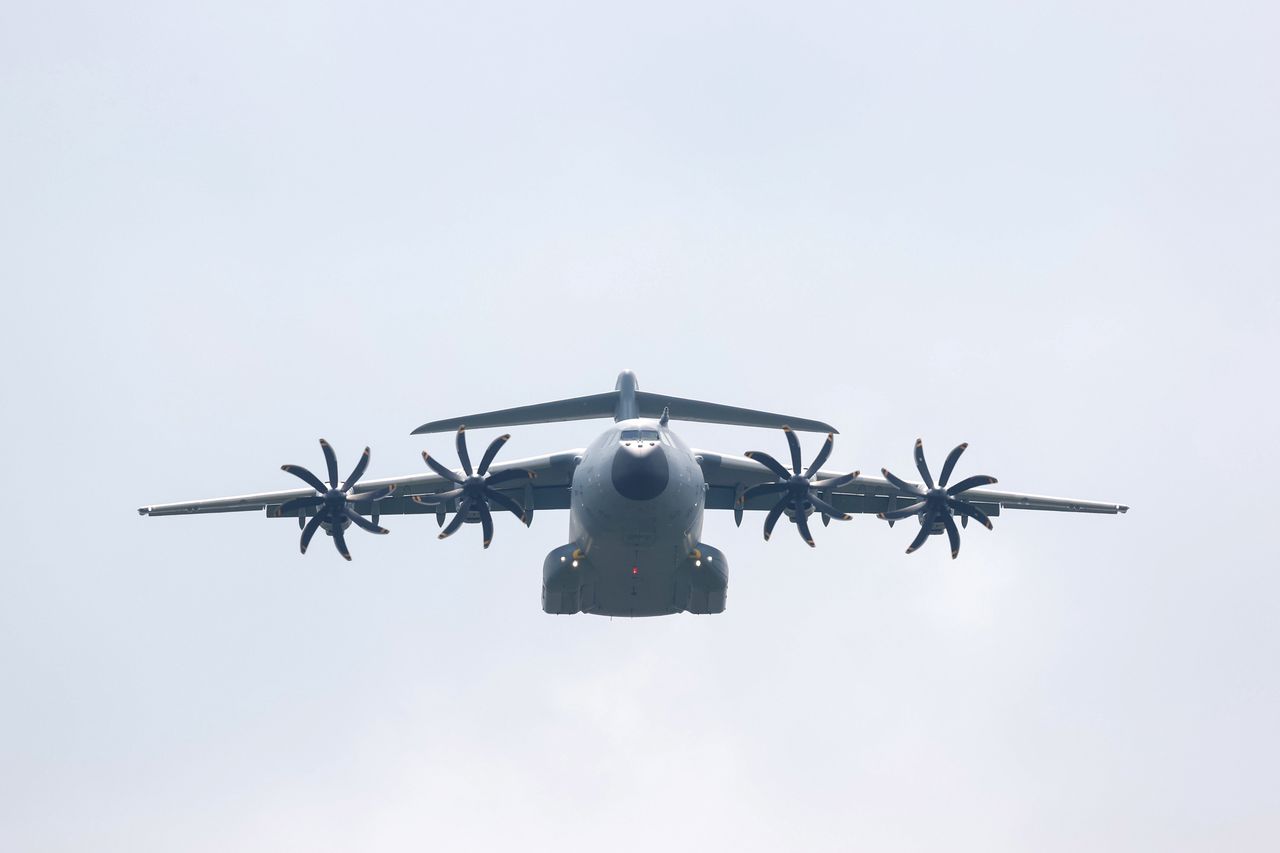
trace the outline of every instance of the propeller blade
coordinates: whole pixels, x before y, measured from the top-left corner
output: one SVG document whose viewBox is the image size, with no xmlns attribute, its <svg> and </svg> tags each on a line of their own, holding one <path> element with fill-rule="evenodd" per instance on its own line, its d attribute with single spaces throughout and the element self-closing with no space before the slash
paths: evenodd
<svg viewBox="0 0 1280 853">
<path fill-rule="evenodd" d="M 473 471 L 467 447 L 465 435 L 465 426 L 459 426 L 456 435 L 455 443 L 460 462 L 464 470 L 468 476 L 473 476 Z"/>
<path fill-rule="evenodd" d="M 953 559 L 957 558 L 960 547 L 960 535 L 953 519 L 949 514 L 945 514 L 943 519 L 950 544 Z"/>
<path fill-rule="evenodd" d="M 461 488 L 457 488 L 445 492 L 427 495 L 416 495 L 411 498 L 416 503 L 426 505 L 434 505 L 446 503 L 447 501 L 457 497 L 465 491 Z"/>
<path fill-rule="evenodd" d="M 815 508 L 826 515 L 841 520 L 849 520 L 852 516 L 840 510 L 819 496 L 811 493 L 808 498 Z"/>
<path fill-rule="evenodd" d="M 282 466 L 282 470 L 287 472 L 301 479 L 321 494 L 328 491 L 328 487 L 315 475 L 307 469 L 301 466 L 287 464 Z"/>
<path fill-rule="evenodd" d="M 536 474 L 526 469 L 517 468 L 513 468 L 490 474 L 485 481 L 486 486 L 490 486 L 514 480 L 527 479 L 532 479 L 536 478 Z"/>
<path fill-rule="evenodd" d="M 326 440 L 320 438 L 320 443 L 325 459 L 331 487 L 335 489 L 338 487 L 338 473 L 336 455 L 331 446 Z"/>
<path fill-rule="evenodd" d="M 756 496 L 765 494 L 778 493 L 787 490 L 790 485 L 784 481 L 775 481 L 772 482 L 754 485 L 744 490 L 739 500 L 739 505 L 745 505 L 745 502 Z"/>
<path fill-rule="evenodd" d="M 464 498 L 459 504 L 455 516 L 441 532 L 437 538 L 443 539 L 457 532 L 465 521 L 467 515 L 471 509 L 471 500 Z"/>
<path fill-rule="evenodd" d="M 934 489 L 935 485 L 925 459 L 922 444 L 922 439 L 918 438 L 914 450 L 915 459 L 918 470 L 928 489 Z"/>
<path fill-rule="evenodd" d="M 986 475 L 976 475 L 967 478 L 946 490 L 949 496 L 955 496 L 979 486 L 994 484 L 998 482 L 996 478 Z"/>
<path fill-rule="evenodd" d="M 763 465 L 781 479 L 786 480 L 793 475 L 773 457 L 766 453 L 758 451 L 747 451 L 745 456 Z"/>
<path fill-rule="evenodd" d="M 829 433 L 822 447 L 812 463 L 803 475 L 807 478 L 811 478 L 820 470 L 822 465 L 825 463 L 832 453 L 834 441 L 834 434 Z"/>
<path fill-rule="evenodd" d="M 486 449 L 481 459 L 476 473 L 480 476 L 484 476 L 497 453 L 510 438 L 510 434 L 504 434 L 493 440 Z"/>
<path fill-rule="evenodd" d="M 286 502 L 280 506 L 280 514 L 283 516 L 291 515 L 297 510 L 301 508 L 310 508 L 318 506 L 324 502 L 324 498 L 321 495 L 296 498 Z"/>
<path fill-rule="evenodd" d="M 923 501 L 919 501 L 903 508 L 891 510 L 878 514 L 878 517 L 884 520 L 894 521 L 904 519 L 915 515 L 925 508 L 927 502 Z"/>
<path fill-rule="evenodd" d="M 823 490 L 837 489 L 846 485 L 856 479 L 860 473 L 858 470 L 851 473 L 833 478 L 814 481 L 810 484 L 812 489 Z"/>
<path fill-rule="evenodd" d="M 351 495 L 349 501 L 379 501 L 392 494 L 397 486 L 393 485 L 381 487 L 370 492 Z"/>
<path fill-rule="evenodd" d="M 342 528 L 338 525 L 334 525 L 333 530 L 333 541 L 337 550 L 347 561 L 351 561 L 351 556 L 345 540 Z"/>
<path fill-rule="evenodd" d="M 343 508 L 344 515 L 359 527 L 372 533 L 381 534 L 388 534 L 388 530 L 366 519 L 349 506 Z"/>
<path fill-rule="evenodd" d="M 796 475 L 800 475 L 802 470 L 801 450 L 798 438 L 789 426 L 784 425 L 783 429 L 786 436 L 789 447 L 793 470 Z"/>
<path fill-rule="evenodd" d="M 321 524 L 323 520 L 323 516 L 317 515 L 308 522 L 301 535 L 300 540 L 300 550 L 302 554 L 306 553 L 310 541 Z"/>
<path fill-rule="evenodd" d="M 788 496 L 783 496 L 774 506 L 767 515 L 764 524 L 764 540 L 768 541 L 776 524 L 789 501 Z"/>
<path fill-rule="evenodd" d="M 919 532 L 906 551 L 907 554 L 911 554 L 923 545 L 930 535 L 932 526 L 932 514 L 925 517 L 924 521 Z"/>
<path fill-rule="evenodd" d="M 525 510 L 519 503 L 512 498 L 492 488 L 485 488 L 485 496 L 500 506 L 514 514 L 523 523 L 527 523 Z"/>
<path fill-rule="evenodd" d="M 422 456 L 427 465 L 438 475 L 452 482 L 460 485 L 464 482 L 464 478 L 444 466 L 429 455 L 427 451 L 423 451 Z"/>
<path fill-rule="evenodd" d="M 480 516 L 480 520 L 483 536 L 483 546 L 486 550 L 492 541 L 494 529 L 491 511 L 485 502 L 481 500 L 476 502 L 476 507 Z"/>
<path fill-rule="evenodd" d="M 964 500 L 952 498 L 948 502 L 949 506 L 966 518 L 972 518 L 976 521 L 982 524 L 989 530 L 993 529 L 992 521 L 986 513 Z"/>
<path fill-rule="evenodd" d="M 969 444 L 963 443 L 952 450 L 945 459 L 940 478 L 938 483 L 939 487 L 945 488 L 956 463 Z"/>
<path fill-rule="evenodd" d="M 882 469 L 882 473 L 888 481 L 900 490 L 909 494 L 920 496 L 924 496 L 925 492 L 918 486 L 909 483 L 896 476 L 886 469 Z"/>
<path fill-rule="evenodd" d="M 810 547 L 817 547 L 807 524 L 806 514 L 798 507 L 794 517 L 797 529 L 802 537 Z"/>
<path fill-rule="evenodd" d="M 350 491 L 363 475 L 369 463 L 370 457 L 370 448 L 366 447 L 355 467 L 342 486 L 342 491 L 345 493 Z"/>
</svg>

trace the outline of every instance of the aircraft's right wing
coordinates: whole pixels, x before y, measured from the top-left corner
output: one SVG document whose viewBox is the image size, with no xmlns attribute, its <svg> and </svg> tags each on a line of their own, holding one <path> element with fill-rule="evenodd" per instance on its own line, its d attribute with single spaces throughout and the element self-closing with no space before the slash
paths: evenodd
<svg viewBox="0 0 1280 853">
<path fill-rule="evenodd" d="M 569 505 L 569 488 L 577 458 L 584 452 L 581 448 L 493 465 L 489 472 L 495 474 L 512 469 L 524 469 L 532 472 L 536 477 L 509 480 L 495 487 L 529 509 L 567 509 Z M 387 515 L 437 513 L 437 505 L 414 502 L 413 496 L 425 496 L 450 490 L 456 484 L 434 472 L 426 471 L 405 476 L 364 480 L 352 492 L 353 508 L 362 515 Z M 267 517 L 305 517 L 315 512 L 302 509 L 283 514 L 280 509 L 286 502 L 315 495 L 315 490 L 305 487 L 285 490 L 145 506 L 138 508 L 140 516 L 166 516 L 265 510 Z M 361 495 L 374 493 L 385 487 L 395 487 L 390 495 L 375 502 L 359 500 Z M 449 512 L 455 511 L 454 500 L 439 505 Z"/>
</svg>

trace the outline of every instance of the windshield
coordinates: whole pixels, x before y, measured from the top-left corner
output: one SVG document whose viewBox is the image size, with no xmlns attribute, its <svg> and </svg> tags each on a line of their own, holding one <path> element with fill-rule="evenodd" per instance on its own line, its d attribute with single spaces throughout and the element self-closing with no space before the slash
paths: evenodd
<svg viewBox="0 0 1280 853">
<path fill-rule="evenodd" d="M 660 439 L 659 431 L 652 429 L 626 429 L 621 432 L 620 440 L 627 446 L 634 442 L 640 443 L 644 442 L 657 443 Z"/>
</svg>

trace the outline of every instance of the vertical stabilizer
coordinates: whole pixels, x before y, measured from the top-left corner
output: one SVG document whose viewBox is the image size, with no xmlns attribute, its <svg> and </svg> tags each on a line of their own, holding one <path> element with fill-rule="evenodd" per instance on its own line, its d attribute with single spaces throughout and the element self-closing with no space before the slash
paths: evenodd
<svg viewBox="0 0 1280 853">
<path fill-rule="evenodd" d="M 621 421 L 640 417 L 640 411 L 636 396 L 638 388 L 638 383 L 635 373 L 629 370 L 624 370 L 619 374 L 615 388 L 618 393 L 618 397 L 615 414 L 615 421 Z"/>
</svg>

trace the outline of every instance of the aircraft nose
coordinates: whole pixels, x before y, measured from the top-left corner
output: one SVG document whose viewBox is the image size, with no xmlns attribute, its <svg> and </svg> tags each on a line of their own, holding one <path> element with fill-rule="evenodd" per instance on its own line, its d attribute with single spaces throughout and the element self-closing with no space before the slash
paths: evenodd
<svg viewBox="0 0 1280 853">
<path fill-rule="evenodd" d="M 620 447 L 615 454 L 612 467 L 612 480 L 615 490 L 624 497 L 636 501 L 650 500 L 657 497 L 666 489 L 669 479 L 669 464 L 662 445 L 646 447 Z"/>
</svg>

